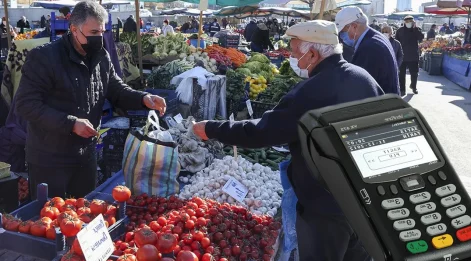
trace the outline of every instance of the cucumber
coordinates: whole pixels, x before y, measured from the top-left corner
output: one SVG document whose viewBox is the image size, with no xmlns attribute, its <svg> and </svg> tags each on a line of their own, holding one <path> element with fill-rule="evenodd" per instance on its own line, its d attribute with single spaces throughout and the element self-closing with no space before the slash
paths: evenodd
<svg viewBox="0 0 471 261">
<path fill-rule="evenodd" d="M 261 153 L 261 157 L 264 161 L 267 157 L 265 150 L 262 150 Z"/>
<path fill-rule="evenodd" d="M 277 170 L 279 167 L 279 165 L 275 162 L 271 160 L 266 159 L 268 160 L 264 161 L 271 166 L 269 167 L 271 167 Z"/>
<path fill-rule="evenodd" d="M 259 154 L 257 153 L 255 153 L 254 158 L 253 157 L 254 161 L 259 162 Z"/>
<path fill-rule="evenodd" d="M 255 164 L 256 163 L 257 163 L 254 159 L 244 155 L 243 158 L 250 162 Z"/>
<path fill-rule="evenodd" d="M 279 158 L 279 156 L 272 154 L 268 154 L 266 158 L 269 160 L 275 160 Z"/>
</svg>

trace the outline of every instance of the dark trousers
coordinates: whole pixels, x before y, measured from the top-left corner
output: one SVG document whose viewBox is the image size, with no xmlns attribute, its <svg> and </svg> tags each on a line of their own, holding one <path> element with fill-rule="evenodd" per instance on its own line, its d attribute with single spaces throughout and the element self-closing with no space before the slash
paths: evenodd
<svg viewBox="0 0 471 261">
<path fill-rule="evenodd" d="M 320 214 L 308 215 L 297 213 L 296 228 L 300 260 L 305 261 L 309 260 L 316 261 L 372 261 L 372 259 L 363 247 L 357 236 L 352 229 L 344 216 L 324 215 Z"/>
<path fill-rule="evenodd" d="M 36 192 L 38 184 L 44 183 L 48 184 L 48 197 L 69 197 L 78 198 L 83 197 L 94 190 L 96 187 L 96 177 L 97 165 L 96 156 L 85 164 L 79 166 L 63 167 L 51 167 L 28 163 L 29 175 L 29 183 L 31 199 L 35 200 L 37 195 Z"/>
<path fill-rule="evenodd" d="M 250 45 L 252 52 L 256 52 L 263 53 L 263 48 L 260 46 L 252 42 L 251 41 L 251 45 Z"/>
<path fill-rule="evenodd" d="M 412 89 L 416 89 L 419 69 L 418 61 L 409 62 L 403 61 L 400 67 L 399 78 L 400 85 L 400 89 L 401 93 L 405 93 L 406 75 L 406 71 L 408 67 L 409 71 L 409 72 L 411 76 L 411 83 L 410 88 Z"/>
</svg>

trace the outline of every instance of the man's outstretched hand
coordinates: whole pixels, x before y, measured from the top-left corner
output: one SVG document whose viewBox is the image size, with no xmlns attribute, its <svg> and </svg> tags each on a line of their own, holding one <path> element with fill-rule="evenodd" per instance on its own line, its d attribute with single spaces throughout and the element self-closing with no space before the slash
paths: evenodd
<svg viewBox="0 0 471 261">
<path fill-rule="evenodd" d="M 166 110 L 166 104 L 165 99 L 159 96 L 155 95 L 152 95 L 148 94 L 150 95 L 145 95 L 143 99 L 143 104 L 148 108 L 152 110 L 157 110 L 160 112 L 160 116 L 162 116 L 165 114 Z"/>
<path fill-rule="evenodd" d="M 87 120 L 89 119 L 76 119 L 75 122 L 73 129 L 73 133 L 77 134 L 79 136 L 84 138 L 88 138 L 96 136 L 99 134 L 94 128 L 92 124 Z"/>
<path fill-rule="evenodd" d="M 207 140 L 209 139 L 206 134 L 205 130 L 205 126 L 207 121 L 203 121 L 196 123 L 197 122 L 193 122 L 193 131 L 195 135 L 199 137 L 199 138 L 203 140 Z"/>
</svg>

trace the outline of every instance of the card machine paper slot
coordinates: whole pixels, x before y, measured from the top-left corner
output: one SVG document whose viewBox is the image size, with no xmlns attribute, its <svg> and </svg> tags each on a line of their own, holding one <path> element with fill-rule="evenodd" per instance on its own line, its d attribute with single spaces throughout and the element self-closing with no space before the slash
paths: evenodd
<svg viewBox="0 0 471 261">
<path fill-rule="evenodd" d="M 471 217 L 466 208 L 470 206 L 471 202 L 460 181 L 447 160 L 429 127 L 420 114 L 397 96 L 385 95 L 381 97 L 310 111 L 300 119 L 300 133 L 304 156 L 311 166 L 318 169 L 317 178 L 322 181 L 338 201 L 343 200 L 349 201 L 348 197 L 335 196 L 343 191 L 335 188 L 339 178 L 345 179 L 350 186 L 357 191 L 358 201 L 343 202 L 339 204 L 368 251 L 376 261 L 384 260 L 391 261 L 400 260 L 417 261 L 421 260 L 440 261 L 444 260 L 444 256 L 461 260 L 471 259 Z M 337 176 L 326 168 L 328 161 L 334 161 L 343 166 L 337 170 L 346 172 Z M 352 215 L 354 206 L 365 209 L 366 215 Z M 394 108 L 385 113 L 387 107 Z M 364 219 L 372 225 L 365 225 Z M 394 239 L 390 235 L 398 235 Z M 371 233 L 375 234 L 372 241 Z M 331 135 L 334 131 L 338 135 Z M 379 248 L 382 252 L 375 251 Z"/>
</svg>

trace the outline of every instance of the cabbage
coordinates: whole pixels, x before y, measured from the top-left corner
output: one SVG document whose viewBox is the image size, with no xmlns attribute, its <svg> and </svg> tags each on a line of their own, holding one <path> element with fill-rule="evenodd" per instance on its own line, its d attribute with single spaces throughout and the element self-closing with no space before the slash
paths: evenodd
<svg viewBox="0 0 471 261">
<path fill-rule="evenodd" d="M 170 56 L 174 56 L 178 55 L 177 51 L 173 50 L 172 49 L 169 53 Z"/>
<path fill-rule="evenodd" d="M 270 61 L 267 56 L 263 55 L 265 54 L 256 53 L 254 54 L 253 54 L 249 60 L 249 62 L 257 61 L 261 63 L 265 63 L 269 64 L 270 62 Z"/>
<path fill-rule="evenodd" d="M 263 64 L 261 62 L 257 61 L 251 61 L 247 63 L 246 63 L 241 66 L 241 68 L 247 68 L 251 73 L 255 73 L 256 74 L 261 71 L 262 67 Z"/>
<path fill-rule="evenodd" d="M 246 76 L 251 75 L 251 71 L 247 68 L 239 68 L 235 70 L 237 72 L 242 74 Z"/>
</svg>

